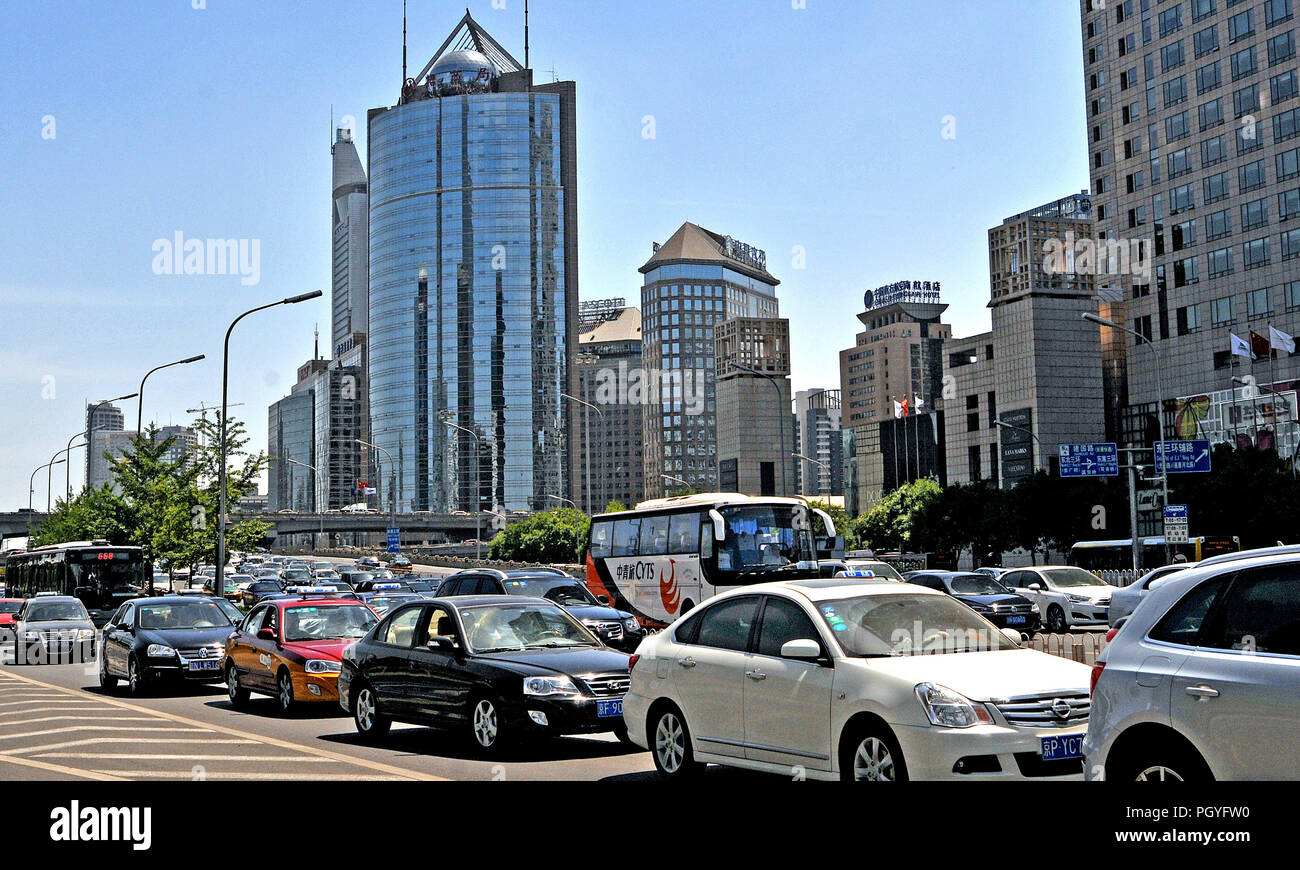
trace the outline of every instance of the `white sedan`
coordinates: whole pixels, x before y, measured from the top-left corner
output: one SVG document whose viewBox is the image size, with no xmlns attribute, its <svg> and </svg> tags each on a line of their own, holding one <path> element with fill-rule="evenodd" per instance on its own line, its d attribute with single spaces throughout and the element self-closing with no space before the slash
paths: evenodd
<svg viewBox="0 0 1300 870">
<path fill-rule="evenodd" d="M 708 762 L 805 778 L 850 780 L 1082 778 L 1082 738 L 1089 712 L 1087 666 L 1025 648 L 961 602 L 926 587 L 844 580 L 789 581 L 744 587 L 716 596 L 641 644 L 631 660 L 631 686 L 622 706 L 630 740 L 651 752 L 660 776 L 677 780 L 698 772 Z"/>
<path fill-rule="evenodd" d="M 1039 606 L 1046 630 L 1052 633 L 1064 632 L 1075 626 L 1107 626 L 1111 596 L 1120 588 L 1106 583 L 1095 575 L 1081 568 L 1068 566 L 1039 566 L 1010 571 L 1000 578 L 1000 583 Z"/>
</svg>

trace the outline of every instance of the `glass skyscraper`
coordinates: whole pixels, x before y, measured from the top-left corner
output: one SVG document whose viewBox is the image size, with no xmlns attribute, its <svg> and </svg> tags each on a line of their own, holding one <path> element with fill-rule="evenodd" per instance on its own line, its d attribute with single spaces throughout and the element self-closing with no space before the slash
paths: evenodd
<svg viewBox="0 0 1300 870">
<path fill-rule="evenodd" d="M 372 440 L 380 449 L 380 497 L 386 506 L 395 495 L 396 510 L 531 510 L 557 506 L 556 497 L 572 498 L 570 467 L 575 430 L 560 394 L 577 392 L 569 360 L 577 334 L 577 289 L 574 90 L 572 81 L 533 86 L 532 76 L 467 15 L 422 72 L 405 82 L 399 105 L 369 112 L 369 390 Z"/>
</svg>

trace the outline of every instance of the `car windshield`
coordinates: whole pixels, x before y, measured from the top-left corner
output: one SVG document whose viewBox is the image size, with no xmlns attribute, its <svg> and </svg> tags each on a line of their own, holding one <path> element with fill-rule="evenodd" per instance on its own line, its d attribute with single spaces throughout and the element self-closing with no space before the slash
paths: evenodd
<svg viewBox="0 0 1300 870">
<path fill-rule="evenodd" d="M 992 624 L 978 615 L 966 605 L 950 597 L 928 594 L 874 594 L 817 603 L 817 608 L 846 655 L 870 658 L 1003 650 L 1014 649 L 1018 646 Z"/>
<path fill-rule="evenodd" d="M 953 576 L 949 581 L 951 590 L 955 594 L 985 595 L 998 594 L 1006 594 L 1010 591 L 994 579 L 987 575 L 975 574 Z"/>
<path fill-rule="evenodd" d="M 19 610 L 22 604 L 22 601 L 0 601 L 0 613 L 6 613 L 10 614 L 15 613 Z"/>
<path fill-rule="evenodd" d="M 876 577 L 882 577 L 899 582 L 905 582 L 901 574 L 887 563 L 875 561 L 859 561 L 851 560 L 845 563 L 848 571 L 870 571 Z"/>
<path fill-rule="evenodd" d="M 231 623 L 229 617 L 213 602 L 198 600 L 176 603 L 141 605 L 139 609 L 139 628 L 149 630 L 191 630 L 226 627 Z"/>
<path fill-rule="evenodd" d="M 44 603 L 31 605 L 25 617 L 25 622 L 40 622 L 66 620 L 88 620 L 89 616 L 85 606 L 79 601 Z"/>
<path fill-rule="evenodd" d="M 542 578 L 525 578 L 513 577 L 502 581 L 507 594 L 546 598 L 562 606 L 575 606 L 594 605 L 598 603 L 582 585 L 574 582 L 571 578 L 552 577 Z"/>
<path fill-rule="evenodd" d="M 394 607 L 404 602 L 419 597 L 414 595 L 387 595 L 383 596 L 372 596 L 365 601 L 371 608 L 381 615 L 385 614 Z"/>
<path fill-rule="evenodd" d="M 312 578 L 310 572 L 304 569 L 287 569 L 281 573 L 281 579 L 287 581 L 293 581 L 308 580 Z"/>
<path fill-rule="evenodd" d="M 600 646 L 599 641 L 563 610 L 556 605 L 523 603 L 518 605 L 508 604 L 481 605 L 467 608 L 461 611 L 468 643 L 471 649 L 479 653 L 534 648 Z"/>
<path fill-rule="evenodd" d="M 433 588 L 431 584 L 423 581 L 414 581 L 414 580 L 407 583 L 408 588 L 415 592 L 431 592 Z"/>
<path fill-rule="evenodd" d="M 1063 588 L 1069 588 L 1089 586 L 1101 586 L 1106 584 L 1098 577 L 1082 568 L 1057 568 L 1043 569 L 1043 573 L 1047 576 L 1053 586 Z"/>
<path fill-rule="evenodd" d="M 249 586 L 250 590 L 256 593 L 267 592 L 276 592 L 281 591 L 281 586 L 278 582 L 268 581 L 259 581 Z"/>
<path fill-rule="evenodd" d="M 346 580 L 354 586 L 376 579 L 373 573 L 367 572 L 354 572 L 347 575 Z"/>
<path fill-rule="evenodd" d="M 284 612 L 284 638 L 286 642 L 295 642 L 358 638 L 363 637 L 378 620 L 373 611 L 362 605 L 329 605 L 323 606 L 306 605 L 286 608 Z"/>
<path fill-rule="evenodd" d="M 228 617 L 232 624 L 237 624 L 242 621 L 244 614 L 234 605 L 224 599 L 215 599 L 214 602 L 222 611 L 224 615 Z"/>
<path fill-rule="evenodd" d="M 726 525 L 726 540 L 718 557 L 719 571 L 760 571 L 775 570 L 813 559 L 812 541 L 805 511 L 800 510 L 801 519 L 796 523 L 795 507 L 783 505 L 756 505 L 752 506 L 722 508 L 721 512 Z M 796 525 L 804 527 L 796 531 Z"/>
</svg>

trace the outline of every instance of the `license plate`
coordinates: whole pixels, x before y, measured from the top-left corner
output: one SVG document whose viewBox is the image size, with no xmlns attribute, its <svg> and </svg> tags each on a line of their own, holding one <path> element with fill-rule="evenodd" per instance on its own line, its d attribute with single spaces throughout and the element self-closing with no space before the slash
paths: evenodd
<svg viewBox="0 0 1300 870">
<path fill-rule="evenodd" d="M 1009 616 L 1007 620 L 1008 625 L 1017 625 L 1026 624 L 1027 618 L 1023 616 Z"/>
<path fill-rule="evenodd" d="M 190 671 L 207 671 L 219 669 L 219 662 L 214 660 L 210 661 L 190 661 L 188 666 Z"/>
<path fill-rule="evenodd" d="M 623 701 L 621 698 L 613 700 L 597 700 L 597 714 L 598 718 L 622 717 L 623 711 Z"/>
<path fill-rule="evenodd" d="M 1040 738 L 1041 742 L 1041 753 L 1044 761 L 1079 759 L 1083 758 L 1082 747 L 1084 735 L 1080 734 L 1052 735 Z"/>
</svg>

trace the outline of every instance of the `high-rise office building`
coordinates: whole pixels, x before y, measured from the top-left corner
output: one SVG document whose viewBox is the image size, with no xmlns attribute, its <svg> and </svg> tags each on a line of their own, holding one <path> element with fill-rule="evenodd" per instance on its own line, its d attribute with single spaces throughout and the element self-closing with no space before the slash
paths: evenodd
<svg viewBox="0 0 1300 870">
<path fill-rule="evenodd" d="M 588 465 L 590 469 L 592 511 L 600 512 L 614 499 L 627 506 L 633 506 L 645 497 L 644 470 L 642 462 L 643 416 L 645 405 L 645 385 L 643 381 L 641 311 L 625 304 L 613 308 L 584 302 L 584 310 L 602 314 L 589 318 L 580 331 L 580 353 L 577 359 L 580 398 L 598 408 L 597 413 L 581 406 L 572 409 L 579 427 L 582 462 L 578 471 L 579 497 L 573 500 L 585 510 L 588 501 L 587 493 Z"/>
<path fill-rule="evenodd" d="M 798 440 L 795 451 L 805 458 L 797 460 L 799 494 L 807 496 L 835 497 L 844 495 L 843 447 L 841 417 L 841 389 L 810 389 L 796 393 L 794 402 Z"/>
<path fill-rule="evenodd" d="M 85 488 L 96 490 L 111 481 L 110 465 L 104 454 L 121 456 L 129 446 L 130 440 L 136 433 L 124 431 L 124 415 L 121 409 L 111 404 L 87 403 L 86 412 L 87 453 L 83 476 Z"/>
<path fill-rule="evenodd" d="M 1125 298 L 1121 323 L 1153 343 L 1101 329 L 1108 349 L 1120 342 L 1127 352 L 1126 365 L 1110 369 L 1123 375 L 1119 441 L 1145 446 L 1156 436 L 1277 444 L 1286 455 L 1296 448 L 1295 391 L 1300 362 L 1285 352 L 1255 362 L 1230 353 L 1230 332 L 1249 340 L 1250 329 L 1267 337 L 1269 324 L 1293 336 L 1300 327 L 1300 89 L 1294 0 L 1165 0 L 1080 0 L 1090 167 L 1096 235 L 1111 251 L 1097 267 L 1097 290 Z M 1254 385 L 1234 386 L 1233 377 L 1253 378 L 1273 420 L 1243 419 L 1243 409 L 1262 409 L 1251 397 Z M 1157 426 L 1157 402 L 1165 406 Z"/>
<path fill-rule="evenodd" d="M 989 230 L 991 332 L 950 340 L 945 350 L 945 373 L 951 396 L 942 403 L 946 428 L 947 475 L 950 483 L 968 483 L 986 479 L 1007 489 L 1041 469 L 1055 473 L 1059 443 L 1106 441 L 1103 356 L 1098 332 L 1080 319 L 1082 313 L 1098 311 L 1094 278 L 1076 252 L 1056 258 L 1050 245 L 1092 238 L 1092 202 L 1086 190 L 1008 218 Z"/>
<path fill-rule="evenodd" d="M 362 404 L 359 387 L 362 377 L 360 367 L 341 365 L 339 360 L 312 359 L 299 368 L 297 380 L 289 396 L 270 406 L 268 421 L 268 455 L 272 457 L 268 491 L 269 503 L 274 510 L 289 508 L 300 511 L 340 509 L 365 498 L 356 492 L 359 484 L 368 482 L 361 470 Z"/>
<path fill-rule="evenodd" d="M 370 438 L 379 448 L 381 499 L 399 510 L 527 510 L 554 507 L 556 498 L 571 498 L 577 433 L 574 410 L 560 396 L 578 391 L 572 356 L 576 352 L 578 295 L 575 84 L 571 82 L 540 83 L 467 14 L 420 72 L 405 82 L 397 105 L 369 111 L 367 148 L 369 187 L 369 320 L 367 338 Z"/>
<path fill-rule="evenodd" d="M 763 496 L 796 494 L 795 429 L 791 412 L 789 319 L 769 317 L 734 317 L 720 323 L 714 328 L 717 417 L 718 490 Z"/>
<path fill-rule="evenodd" d="M 316 511 L 315 482 L 313 472 L 303 465 L 315 466 L 315 411 L 313 390 L 307 389 L 296 389 L 291 394 L 271 405 L 268 412 L 268 455 L 271 459 L 268 474 L 268 510 L 273 513 L 282 510 L 312 512 Z"/>
<path fill-rule="evenodd" d="M 158 428 L 157 441 L 163 441 L 169 438 L 175 439 L 173 443 L 162 456 L 164 462 L 173 463 L 185 461 L 191 465 L 196 461 L 194 452 L 198 446 L 198 434 L 188 427 L 169 425 Z"/>
<path fill-rule="evenodd" d="M 714 328 L 727 318 L 778 318 L 777 281 L 767 270 L 765 252 L 688 222 L 683 224 L 663 245 L 654 244 L 652 257 L 639 269 L 644 276 L 641 300 L 644 366 L 651 383 L 644 419 L 644 458 L 646 497 L 657 497 L 685 487 L 705 491 L 718 489 L 717 414 L 714 371 L 715 357 Z"/>
<path fill-rule="evenodd" d="M 356 333 L 365 334 L 368 330 L 369 305 L 368 250 L 369 207 L 366 174 L 353 141 L 353 130 L 339 127 L 332 148 L 332 191 L 331 216 L 332 238 L 332 355 L 337 356 L 340 348 Z"/>
<path fill-rule="evenodd" d="M 851 433 L 845 439 L 846 478 L 854 482 L 844 490 L 846 509 L 857 515 L 903 483 L 932 476 L 945 483 L 942 413 L 936 409 L 942 388 L 944 342 L 951 337 L 951 326 L 940 321 L 948 306 L 940 301 L 941 282 L 901 281 L 864 293 L 864 311 L 857 316 L 866 329 L 855 337 L 855 345 L 840 352 L 842 427 Z"/>
</svg>

